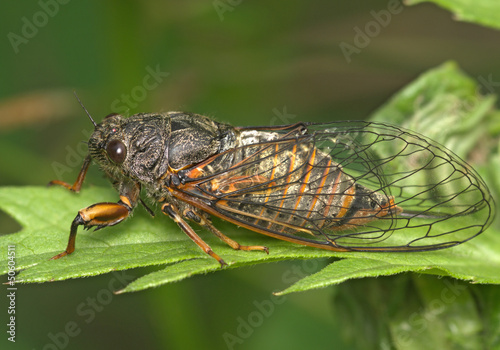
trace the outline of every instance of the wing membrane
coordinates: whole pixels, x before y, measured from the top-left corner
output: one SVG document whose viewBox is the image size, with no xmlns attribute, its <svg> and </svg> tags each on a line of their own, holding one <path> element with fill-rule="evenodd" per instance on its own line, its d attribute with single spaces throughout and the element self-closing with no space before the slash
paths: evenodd
<svg viewBox="0 0 500 350">
<path fill-rule="evenodd" d="M 212 214 L 256 231 L 287 240 L 328 249 L 367 250 L 427 250 L 443 248 L 461 243 L 481 233 L 493 220 L 494 203 L 485 184 L 480 177 L 469 165 L 443 146 L 418 134 L 396 127 L 380 123 L 360 122 L 340 122 L 254 130 L 253 133 L 267 133 L 264 142 L 248 142 L 210 158 L 194 167 L 179 171 L 184 183 L 173 190 L 174 195 Z M 365 208 L 367 203 L 374 203 L 374 209 Z"/>
</svg>

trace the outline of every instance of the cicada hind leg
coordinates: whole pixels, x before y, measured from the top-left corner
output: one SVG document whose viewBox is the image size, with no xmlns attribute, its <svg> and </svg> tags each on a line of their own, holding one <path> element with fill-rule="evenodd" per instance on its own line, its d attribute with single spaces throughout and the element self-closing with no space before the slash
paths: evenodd
<svg viewBox="0 0 500 350">
<path fill-rule="evenodd" d="M 170 203 L 164 203 L 161 208 L 162 212 L 176 222 L 186 235 L 191 239 L 207 254 L 214 258 L 221 264 L 221 268 L 227 265 L 225 261 L 211 249 L 211 247 L 199 237 L 193 229 L 183 218 L 179 212 L 178 208 Z M 259 250 L 268 253 L 268 248 L 264 246 L 245 246 L 240 244 L 226 236 L 211 224 L 209 220 L 195 213 L 189 209 L 183 211 L 183 216 L 207 228 L 216 236 L 235 250 L 243 250 L 247 251 L 254 250 Z"/>
</svg>

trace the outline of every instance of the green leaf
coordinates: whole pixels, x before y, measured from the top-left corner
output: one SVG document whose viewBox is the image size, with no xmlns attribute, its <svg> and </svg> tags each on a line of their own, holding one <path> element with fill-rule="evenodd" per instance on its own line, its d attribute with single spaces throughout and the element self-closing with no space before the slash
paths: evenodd
<svg viewBox="0 0 500 350">
<path fill-rule="evenodd" d="M 405 276 L 389 277 L 378 279 L 362 279 L 343 284 L 335 290 L 334 303 L 335 313 L 342 324 L 340 329 L 346 342 L 350 341 L 356 349 L 378 349 L 382 348 L 403 350 L 432 349 L 498 349 L 499 342 L 498 333 L 498 319 L 498 286 L 474 285 L 449 278 L 436 278 L 424 275 L 406 274 Z M 360 324 L 363 330 L 363 337 L 359 336 Z"/>
<path fill-rule="evenodd" d="M 155 265 L 157 270 L 137 279 L 119 292 L 137 291 L 181 280 L 197 274 L 220 271 L 220 265 L 196 246 L 171 220 L 159 213 L 153 219 L 140 207 L 135 210 L 133 217 L 118 225 L 95 232 L 79 230 L 76 242 L 76 251 L 69 256 L 53 261 L 48 259 L 65 249 L 71 223 L 79 209 L 98 202 L 117 200 L 118 194 L 110 187 L 102 188 L 86 185 L 78 195 L 62 188 L 26 187 L 0 187 L 0 208 L 18 221 L 22 227 L 21 232 L 0 236 L 0 268 L 3 275 L 8 272 L 8 250 L 10 244 L 15 251 L 16 280 L 24 283 L 54 281 L 97 275 L 114 271 Z M 498 223 L 473 240 L 453 248 L 430 252 L 398 253 L 337 253 L 294 244 L 274 239 L 222 222 L 215 222 L 223 232 L 244 245 L 265 245 L 269 247 L 270 255 L 260 252 L 234 251 L 209 233 L 201 230 L 200 235 L 229 265 L 229 269 L 261 263 L 293 259 L 336 258 L 320 271 L 301 280 L 284 290 L 282 294 L 324 287 L 352 279 L 396 274 L 409 271 L 452 277 L 477 283 L 500 284 L 500 237 Z M 493 139 L 490 130 L 499 130 L 498 113 L 493 108 L 495 96 L 479 96 L 477 84 L 458 70 L 455 64 L 447 63 L 426 73 L 398 93 L 376 112 L 373 119 L 403 126 L 434 138 L 473 163 L 477 160 L 474 151 L 487 140 Z M 500 164 L 498 152 L 483 150 L 478 169 L 490 183 L 494 194 L 498 198 Z M 449 221 L 450 229 L 461 223 Z"/>
<path fill-rule="evenodd" d="M 404 3 L 407 5 L 413 5 L 425 2 L 432 2 L 454 13 L 456 19 L 463 21 L 471 22 L 498 29 L 500 29 L 500 2 L 493 0 L 481 0 L 477 1 L 465 0 L 409 0 Z"/>
<path fill-rule="evenodd" d="M 465 158 L 482 138 L 489 135 L 489 131 L 500 127 L 500 122 L 498 118 L 493 118 L 491 113 L 496 101 L 496 95 L 481 96 L 478 92 L 480 88 L 476 82 L 459 70 L 455 62 L 448 62 L 423 74 L 414 82 L 397 93 L 384 105 L 377 110 L 371 119 L 375 121 L 392 123 L 420 133 L 439 142 L 459 156 Z"/>
</svg>

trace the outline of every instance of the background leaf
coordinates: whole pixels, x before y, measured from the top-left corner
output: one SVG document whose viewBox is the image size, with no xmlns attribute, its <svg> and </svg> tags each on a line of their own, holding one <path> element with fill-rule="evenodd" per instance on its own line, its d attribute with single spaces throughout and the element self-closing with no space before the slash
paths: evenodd
<svg viewBox="0 0 500 350">
<path fill-rule="evenodd" d="M 426 2 L 432 2 L 452 12 L 457 20 L 465 21 L 475 23 L 494 28 L 500 29 L 500 2 L 493 0 L 481 0 L 477 1 L 461 0 L 409 0 L 405 2 L 408 5 L 413 5 Z"/>
</svg>

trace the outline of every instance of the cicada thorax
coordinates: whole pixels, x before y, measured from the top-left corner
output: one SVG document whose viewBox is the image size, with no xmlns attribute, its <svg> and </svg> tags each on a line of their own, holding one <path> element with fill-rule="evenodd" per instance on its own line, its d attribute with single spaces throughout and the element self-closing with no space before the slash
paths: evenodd
<svg viewBox="0 0 500 350">
<path fill-rule="evenodd" d="M 395 215 L 402 210 L 394 204 L 393 198 L 385 194 L 374 191 L 356 183 L 330 155 L 316 147 L 314 135 L 309 134 L 303 135 L 299 132 L 282 137 L 275 133 L 254 131 L 241 132 L 238 147 L 223 154 L 212 157 L 190 169 L 179 172 L 191 194 L 194 188 L 211 200 L 211 204 L 221 213 L 266 231 L 289 234 L 305 232 L 315 236 L 320 231 L 346 230 L 358 227 L 378 218 Z"/>
</svg>

